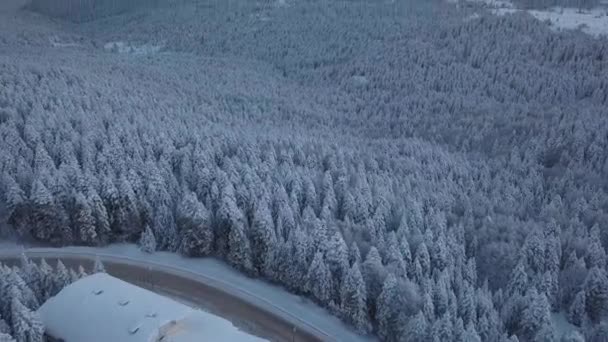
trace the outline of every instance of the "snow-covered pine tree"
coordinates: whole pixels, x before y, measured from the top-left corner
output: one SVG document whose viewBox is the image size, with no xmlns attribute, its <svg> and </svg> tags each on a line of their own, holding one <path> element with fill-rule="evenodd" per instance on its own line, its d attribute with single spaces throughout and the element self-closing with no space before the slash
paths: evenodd
<svg viewBox="0 0 608 342">
<path fill-rule="evenodd" d="M 252 261 L 250 244 L 245 232 L 244 227 L 240 221 L 235 221 L 229 226 L 228 240 L 228 244 L 227 248 L 228 252 L 227 257 L 230 263 L 235 267 L 248 274 L 255 274 L 255 269 Z"/>
<path fill-rule="evenodd" d="M 321 303 L 325 305 L 330 302 L 333 288 L 331 274 L 324 260 L 322 252 L 316 252 L 312 262 L 308 270 L 306 287 L 308 292 Z"/>
<path fill-rule="evenodd" d="M 605 270 L 594 266 L 589 272 L 586 279 L 584 285 L 586 311 L 589 318 L 594 322 L 599 322 L 608 315 L 608 278 Z"/>
<path fill-rule="evenodd" d="M 180 237 L 180 244 L 179 249 L 180 253 L 189 256 L 208 256 L 213 252 L 214 232 L 212 227 L 210 214 L 204 204 L 199 201 L 194 193 L 186 192 L 177 210 L 177 226 Z"/>
<path fill-rule="evenodd" d="M 406 325 L 402 327 L 403 331 L 401 332 L 399 341 L 407 342 L 411 342 L 428 341 L 429 331 L 429 324 L 424 314 L 420 310 L 416 315 L 412 317 L 407 321 Z"/>
<path fill-rule="evenodd" d="M 93 274 L 98 273 L 106 273 L 105 267 L 104 266 L 99 256 L 96 256 L 95 258 L 93 267 L 92 272 Z"/>
<path fill-rule="evenodd" d="M 90 206 L 85 197 L 82 193 L 77 193 L 75 197 L 75 201 L 72 213 L 72 219 L 75 230 L 78 234 L 80 242 L 86 245 L 95 245 L 98 239 L 96 229 L 96 221 Z"/>
<path fill-rule="evenodd" d="M 269 279 L 276 278 L 274 272 L 276 267 L 275 252 L 277 243 L 274 226 L 270 209 L 265 201 L 259 201 L 256 205 L 252 224 L 250 234 L 252 257 L 252 261 L 255 268 L 257 268 L 258 272 Z"/>
<path fill-rule="evenodd" d="M 382 340 L 387 341 L 396 340 L 397 332 L 397 328 L 396 324 L 400 308 L 398 307 L 399 301 L 397 298 L 397 278 L 391 273 L 386 277 L 380 294 L 377 299 L 376 307 L 377 309 L 375 319 L 378 325 L 378 335 Z"/>
<path fill-rule="evenodd" d="M 341 288 L 341 308 L 345 319 L 357 329 L 360 333 L 368 333 L 371 329 L 371 325 L 368 314 L 366 290 L 364 281 L 358 264 L 354 264 L 350 269 L 346 276 Z"/>
<path fill-rule="evenodd" d="M 568 318 L 569 322 L 577 326 L 581 327 L 584 322 L 585 322 L 586 318 L 586 306 L 585 301 L 586 297 L 584 291 L 581 290 L 577 293 L 572 302 L 568 311 Z"/>
<path fill-rule="evenodd" d="M 153 253 L 155 252 L 157 247 L 156 240 L 156 239 L 153 232 L 152 231 L 149 226 L 146 226 L 143 232 L 142 232 L 139 240 L 138 243 L 140 250 L 146 253 Z"/>
<path fill-rule="evenodd" d="M 11 318 L 13 335 L 18 342 L 44 342 L 44 327 L 36 312 L 31 311 L 27 307 L 23 305 L 19 299 L 15 297 L 16 298 L 12 298 L 11 304 L 12 320 Z"/>
<path fill-rule="evenodd" d="M 382 263 L 381 257 L 376 247 L 371 247 L 361 267 L 362 273 L 367 291 L 366 297 L 369 301 L 368 306 L 371 317 L 375 317 L 376 307 L 376 300 L 382 290 L 382 287 L 387 273 Z"/>
</svg>

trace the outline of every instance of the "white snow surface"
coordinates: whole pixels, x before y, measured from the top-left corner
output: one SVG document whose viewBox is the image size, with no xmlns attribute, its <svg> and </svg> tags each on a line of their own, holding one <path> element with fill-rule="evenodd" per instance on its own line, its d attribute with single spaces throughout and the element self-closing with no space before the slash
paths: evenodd
<svg viewBox="0 0 608 342">
<path fill-rule="evenodd" d="M 46 327 L 48 333 L 69 342 L 105 342 L 110 341 L 123 342 L 157 342 L 162 335 L 165 342 L 192 342 L 210 338 L 214 341 L 264 341 L 240 331 L 225 319 L 192 308 L 168 298 L 103 273 L 99 273 L 84 278 L 68 286 L 56 296 L 48 300 L 38 311 Z"/>
<path fill-rule="evenodd" d="M 520 12 L 526 12 L 541 21 L 546 21 L 554 30 L 573 30 L 580 29 L 584 32 L 593 36 L 598 37 L 603 35 L 608 37 L 608 1 L 604 1 L 600 8 L 596 8 L 588 10 L 580 10 L 576 8 L 568 8 L 556 7 L 545 10 L 526 10 L 518 9 L 508 0 L 460 0 L 466 2 L 481 4 L 492 10 L 490 11 L 497 15 L 502 15 Z M 446 0 L 448 2 L 455 3 L 459 2 L 459 0 Z"/>
<path fill-rule="evenodd" d="M 556 30 L 569 30 L 580 29 L 584 32 L 594 36 L 608 36 L 608 9 L 602 9 L 598 8 L 590 10 L 586 10 L 580 11 L 574 8 L 552 8 L 548 10 L 528 10 L 527 12 L 539 20 L 548 22 L 551 27 Z M 510 8 L 497 8 L 492 11 L 498 15 L 502 15 L 516 12 L 521 10 Z"/>
<path fill-rule="evenodd" d="M 282 288 L 259 279 L 252 279 L 238 272 L 223 262 L 213 258 L 185 258 L 173 253 L 165 252 L 157 252 L 153 254 L 147 254 L 139 250 L 136 245 L 126 244 L 115 244 L 103 248 L 97 247 L 32 248 L 28 248 L 26 252 L 57 253 L 70 253 L 99 256 L 102 260 L 106 257 L 119 258 L 123 260 L 157 265 L 197 276 L 208 284 L 221 288 L 225 292 L 291 321 L 298 321 L 303 325 L 310 326 L 328 336 L 328 341 L 346 341 L 350 342 L 367 341 L 375 341 L 374 337 L 360 335 L 326 310 L 320 307 L 311 301 L 297 295 L 291 294 Z M 22 247 L 15 245 L 6 245 L 0 251 L 0 255 L 14 255 L 21 252 Z"/>
</svg>

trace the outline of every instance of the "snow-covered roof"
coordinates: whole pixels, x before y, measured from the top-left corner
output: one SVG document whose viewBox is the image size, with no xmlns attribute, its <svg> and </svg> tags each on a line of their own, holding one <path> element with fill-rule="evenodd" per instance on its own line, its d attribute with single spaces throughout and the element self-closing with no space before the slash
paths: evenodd
<svg viewBox="0 0 608 342">
<path fill-rule="evenodd" d="M 49 335 L 67 342 L 158 342 L 197 342 L 208 340 L 220 342 L 238 341 L 255 342 L 264 340 L 241 331 L 229 321 L 215 315 L 195 309 L 166 297 L 136 286 L 104 273 L 98 273 L 79 280 L 65 288 L 56 296 L 48 300 L 38 311 Z"/>
<path fill-rule="evenodd" d="M 49 335 L 70 342 L 86 341 L 91 342 L 123 341 L 136 342 L 148 342 L 157 341 L 161 332 L 171 326 L 173 322 L 177 323 L 196 310 L 168 298 L 113 277 L 105 273 L 98 273 L 79 280 L 65 288 L 56 296 L 48 300 L 38 311 Z"/>
</svg>

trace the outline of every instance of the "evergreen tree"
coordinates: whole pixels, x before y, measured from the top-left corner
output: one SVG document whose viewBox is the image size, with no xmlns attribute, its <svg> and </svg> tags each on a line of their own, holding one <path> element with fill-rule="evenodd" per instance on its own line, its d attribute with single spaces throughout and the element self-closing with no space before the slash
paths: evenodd
<svg viewBox="0 0 608 342">
<path fill-rule="evenodd" d="M 575 325 L 580 327 L 585 322 L 586 314 L 586 306 L 585 301 L 586 297 L 584 291 L 579 291 L 576 295 L 569 309 L 568 314 L 568 318 L 569 322 Z"/>
<path fill-rule="evenodd" d="M 357 329 L 360 333 L 366 333 L 371 330 L 371 326 L 367 312 L 367 302 L 365 284 L 359 268 L 359 264 L 354 264 L 350 269 L 346 276 L 341 289 L 341 305 L 344 318 Z"/>
<path fill-rule="evenodd" d="M 270 279 L 274 279 L 274 272 L 276 263 L 275 258 L 276 238 L 274 226 L 272 219 L 271 213 L 266 203 L 261 202 L 256 206 L 250 235 L 251 239 L 252 260 L 254 267 L 257 267 L 259 273 Z"/>
<path fill-rule="evenodd" d="M 545 331 L 545 327 L 551 328 L 550 306 L 545 295 L 537 292 L 535 288 L 531 288 L 526 295 L 527 306 L 523 310 L 520 324 L 521 328 L 521 336 L 524 336 L 531 340 L 538 338 L 537 334 L 542 331 Z"/>
<path fill-rule="evenodd" d="M 606 275 L 606 271 L 597 267 L 593 267 L 590 271 L 585 280 L 584 288 L 585 296 L 585 306 L 588 317 L 594 322 L 598 322 L 608 314 L 608 279 Z"/>
<path fill-rule="evenodd" d="M 429 331 L 428 322 L 425 316 L 422 312 L 418 312 L 417 314 L 408 321 L 400 338 L 400 342 L 411 342 L 428 341 Z"/>
<path fill-rule="evenodd" d="M 306 287 L 309 293 L 321 303 L 330 303 L 332 292 L 333 287 L 331 281 L 331 273 L 326 265 L 321 252 L 316 252 L 312 262 L 308 270 L 307 279 L 307 285 Z"/>
<path fill-rule="evenodd" d="M 349 250 L 349 267 L 356 263 L 361 263 L 361 256 L 360 251 L 356 243 L 356 242 L 353 241 Z"/>
<path fill-rule="evenodd" d="M 477 332 L 475 326 L 472 321 L 467 324 L 467 325 L 465 333 L 463 339 L 463 341 L 472 342 L 482 342 L 481 338 Z"/>
<path fill-rule="evenodd" d="M 12 298 L 11 305 L 12 316 L 13 335 L 17 341 L 30 342 L 44 342 L 44 327 L 37 314 L 31 311 L 21 303 L 18 298 Z"/>
<path fill-rule="evenodd" d="M 99 256 L 96 256 L 93 267 L 92 272 L 93 274 L 98 273 L 106 273 L 105 267 L 104 266 Z"/>
<path fill-rule="evenodd" d="M 54 286 L 52 291 L 51 296 L 55 296 L 62 290 L 72 282 L 71 279 L 70 274 L 68 270 L 61 260 L 57 260 L 57 265 L 55 271 L 53 275 L 54 279 Z"/>
<path fill-rule="evenodd" d="M 430 256 L 426 245 L 425 242 L 421 242 L 416 250 L 415 259 L 420 265 L 422 269 L 422 274 L 424 275 L 428 275 L 430 271 L 431 262 L 430 260 Z"/>
<path fill-rule="evenodd" d="M 181 236 L 180 241 L 179 252 L 187 256 L 208 256 L 213 252 L 214 232 L 212 227 L 210 214 L 206 207 L 197 199 L 195 194 L 187 192 L 180 204 L 178 208 L 177 223 L 179 234 Z"/>
<path fill-rule="evenodd" d="M 245 233 L 244 228 L 240 222 L 235 222 L 230 228 L 228 239 L 228 253 L 227 257 L 230 263 L 235 267 L 249 274 L 256 272 L 251 257 L 251 248 L 247 237 Z"/>
<path fill-rule="evenodd" d="M 348 248 L 341 234 L 337 232 L 330 236 L 326 253 L 326 261 L 334 280 L 334 285 L 338 288 L 349 269 L 348 254 Z"/>
<path fill-rule="evenodd" d="M 142 233 L 138 243 L 140 250 L 141 250 L 146 253 L 151 253 L 155 252 L 157 247 L 156 242 L 156 240 L 154 234 L 148 225 L 147 225 Z"/>
<path fill-rule="evenodd" d="M 375 247 L 371 247 L 361 268 L 367 291 L 366 295 L 369 300 L 369 308 L 371 316 L 374 317 L 376 312 L 376 300 L 382 290 L 382 288 L 386 275 L 386 271 L 382 263 L 382 261 L 377 249 Z"/>
<path fill-rule="evenodd" d="M 400 309 L 398 305 L 397 280 L 393 274 L 389 274 L 386 278 L 376 305 L 377 309 L 375 318 L 378 325 L 378 334 L 382 340 L 388 341 L 395 338 L 397 334 L 397 328 L 396 326 L 398 314 Z"/>
<path fill-rule="evenodd" d="M 86 245 L 93 245 L 97 242 L 96 221 L 92 211 L 86 199 L 82 193 L 78 193 L 75 198 L 75 200 L 72 217 L 74 228 L 77 233 L 78 231 L 79 240 Z"/>
</svg>

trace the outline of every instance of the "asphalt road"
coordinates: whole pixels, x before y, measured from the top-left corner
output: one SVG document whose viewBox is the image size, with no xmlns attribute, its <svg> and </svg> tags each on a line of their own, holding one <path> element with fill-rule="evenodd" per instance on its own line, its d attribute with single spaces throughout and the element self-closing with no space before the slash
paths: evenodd
<svg viewBox="0 0 608 342">
<path fill-rule="evenodd" d="M 100 256 L 108 273 L 119 278 L 145 288 L 164 294 L 232 321 L 238 327 L 254 335 L 274 341 L 331 341 L 327 335 L 302 321 L 288 317 L 284 317 L 223 291 L 220 286 L 214 286 L 213 281 L 202 276 L 166 266 L 120 257 Z M 26 252 L 29 258 L 36 261 L 44 257 L 50 264 L 54 264 L 58 258 L 67 266 L 73 268 L 82 265 L 89 271 L 92 267 L 95 255 L 89 254 L 33 252 Z M 19 262 L 19 255 L 4 256 L 0 255 L 0 262 L 10 265 Z"/>
</svg>

